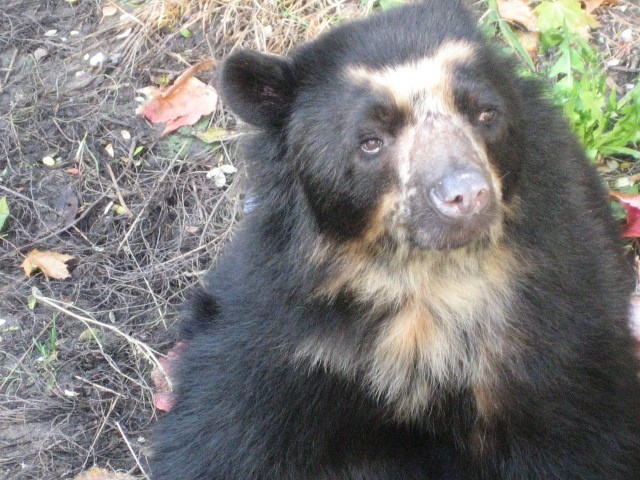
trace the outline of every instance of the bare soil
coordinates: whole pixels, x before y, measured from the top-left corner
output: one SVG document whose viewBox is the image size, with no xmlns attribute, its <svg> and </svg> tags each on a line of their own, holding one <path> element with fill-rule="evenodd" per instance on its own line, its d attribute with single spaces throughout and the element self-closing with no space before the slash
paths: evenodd
<svg viewBox="0 0 640 480">
<path fill-rule="evenodd" d="M 220 59 L 237 45 L 280 54 L 342 19 L 369 13 L 360 0 L 290 0 L 282 2 L 242 0 L 135 0 L 119 2 L 116 15 L 103 16 L 103 7 L 113 5 L 109 0 L 0 0 L 0 196 L 8 200 L 11 215 L 0 236 L 0 479 L 69 479 L 94 465 L 145 478 L 151 441 L 150 430 L 159 414 L 154 407 L 151 374 L 158 358 L 173 346 L 180 305 L 228 241 L 243 210 L 242 169 L 221 189 L 205 176 L 212 167 L 227 164 L 242 167 L 236 156 L 234 139 L 206 144 L 196 139 L 190 126 L 161 139 L 160 128 L 135 115 L 139 88 L 173 79 L 187 67 L 207 58 Z M 640 7 L 621 0 L 626 10 L 602 10 L 602 44 L 609 58 L 619 58 L 611 74 L 620 88 L 637 78 L 640 53 Z M 20 266 L 28 252 L 35 248 L 73 255 L 70 278 L 56 281 L 38 273 L 27 279 Z M 196 128 L 219 127 L 234 133 L 234 120 L 222 108 Z M 625 28 L 633 28 L 633 43 L 621 42 L 619 36 Z M 215 71 L 197 74 L 204 82 L 215 83 Z M 44 165 L 43 157 L 54 157 L 54 166 Z M 90 65 L 98 53 L 105 59 Z"/>
</svg>

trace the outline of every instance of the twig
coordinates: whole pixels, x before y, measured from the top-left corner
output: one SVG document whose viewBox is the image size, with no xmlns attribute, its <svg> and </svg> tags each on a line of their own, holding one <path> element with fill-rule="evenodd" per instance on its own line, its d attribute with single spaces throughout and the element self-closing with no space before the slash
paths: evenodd
<svg viewBox="0 0 640 480">
<path fill-rule="evenodd" d="M 84 461 L 82 466 L 83 470 L 86 466 L 92 451 L 94 450 L 95 445 L 101 434 L 113 410 L 119 399 L 119 397 L 115 397 L 111 403 L 109 409 L 107 413 L 104 417 L 99 428 L 98 429 L 91 445 L 88 450 Z"/>
<path fill-rule="evenodd" d="M 55 309 L 71 317 L 81 321 L 86 324 L 97 326 L 111 331 L 118 335 L 137 347 L 145 357 L 150 362 L 164 373 L 164 371 L 156 355 L 161 355 L 144 343 L 125 333 L 115 326 L 104 323 L 89 317 L 79 315 L 58 304 L 69 305 L 65 303 L 57 301 L 47 297 L 42 296 L 35 288 L 32 295 L 39 301 L 46 304 Z"/>
<path fill-rule="evenodd" d="M 612 66 L 608 66 L 608 69 L 625 73 L 640 73 L 640 68 L 633 68 L 615 65 L 610 65 Z"/>
<path fill-rule="evenodd" d="M 89 214 L 89 212 L 100 202 L 108 195 L 103 194 L 95 201 L 87 207 L 83 213 L 72 222 L 65 226 L 43 237 L 21 246 L 16 249 L 18 251 L 22 251 L 32 246 L 45 241 L 64 232 L 69 229 L 73 227 Z M 8 254 L 3 256 L 3 258 L 9 255 L 14 252 L 9 252 Z"/>
<path fill-rule="evenodd" d="M 16 191 L 4 186 L 0 184 L 0 190 L 2 190 L 13 196 L 17 197 L 41 207 L 60 216 L 60 213 L 51 207 L 45 204 L 39 202 L 34 199 L 24 195 Z"/>
<path fill-rule="evenodd" d="M 140 470 L 146 479 L 149 480 L 150 478 L 142 466 L 137 455 L 135 453 L 128 439 L 118 421 L 115 421 L 116 425 L 129 450 Z"/>
<path fill-rule="evenodd" d="M 127 206 L 122 195 L 116 178 L 114 174 L 112 169 L 109 164 L 105 162 L 105 165 L 107 169 L 111 179 L 121 206 L 127 210 L 127 215 L 130 219 L 133 215 L 130 210 Z"/>
<path fill-rule="evenodd" d="M 148 206 L 151 200 L 154 196 L 154 193 L 149 195 L 149 196 L 138 213 L 135 219 L 130 227 L 127 231 L 123 238 L 120 242 L 116 251 L 119 252 L 127 241 L 129 237 L 138 223 L 141 219 L 143 214 Z M 180 150 L 176 154 L 171 161 L 169 165 L 163 172 L 161 176 L 156 183 L 154 191 L 160 186 L 179 157 L 186 146 L 186 142 L 182 144 Z"/>
<path fill-rule="evenodd" d="M 14 64 L 17 57 L 18 52 L 18 48 L 15 48 L 11 59 L 9 65 L 6 70 L 6 73 L 2 84 L 0 84 L 0 93 L 2 93 L 4 88 L 4 85 L 6 85 L 8 81 L 8 79 L 13 69 Z"/>
<path fill-rule="evenodd" d="M 120 393 L 116 391 L 90 381 L 90 380 L 84 378 L 74 374 L 74 378 L 80 381 L 90 385 L 96 389 L 97 390 L 103 391 L 109 393 L 110 393 L 118 397 L 122 397 L 124 396 Z"/>
</svg>

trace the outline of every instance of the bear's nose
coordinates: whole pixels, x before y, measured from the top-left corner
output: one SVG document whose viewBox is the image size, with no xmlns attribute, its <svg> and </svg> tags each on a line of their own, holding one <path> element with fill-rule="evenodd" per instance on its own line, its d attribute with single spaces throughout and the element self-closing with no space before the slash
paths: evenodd
<svg viewBox="0 0 640 480">
<path fill-rule="evenodd" d="M 430 197 L 438 211 L 449 218 L 465 218 L 480 213 L 487 206 L 490 196 L 490 186 L 484 174 L 480 170 L 468 169 L 454 169 L 441 178 L 430 191 Z"/>
</svg>

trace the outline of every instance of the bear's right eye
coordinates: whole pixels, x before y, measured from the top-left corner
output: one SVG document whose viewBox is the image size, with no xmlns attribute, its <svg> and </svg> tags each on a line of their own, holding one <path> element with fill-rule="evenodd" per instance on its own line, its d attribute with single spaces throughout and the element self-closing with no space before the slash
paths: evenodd
<svg viewBox="0 0 640 480">
<path fill-rule="evenodd" d="M 366 140 L 361 143 L 361 148 L 365 153 L 370 154 L 376 154 L 382 149 L 383 145 L 383 141 L 377 138 L 371 138 Z"/>
</svg>

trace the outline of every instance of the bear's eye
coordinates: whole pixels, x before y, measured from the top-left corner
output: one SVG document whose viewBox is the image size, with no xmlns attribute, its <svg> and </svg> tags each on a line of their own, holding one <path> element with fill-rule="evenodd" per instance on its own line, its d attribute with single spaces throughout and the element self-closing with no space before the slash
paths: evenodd
<svg viewBox="0 0 640 480">
<path fill-rule="evenodd" d="M 381 150 L 383 145 L 383 141 L 377 138 L 371 138 L 366 140 L 361 143 L 361 148 L 365 153 L 369 154 L 373 154 L 377 153 Z"/>
<path fill-rule="evenodd" d="M 486 108 L 478 115 L 477 119 L 481 124 L 488 125 L 492 124 L 496 119 L 498 114 L 496 109 L 492 108 Z"/>
</svg>

